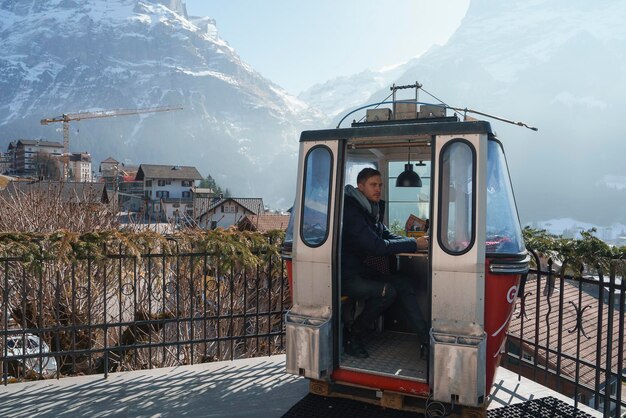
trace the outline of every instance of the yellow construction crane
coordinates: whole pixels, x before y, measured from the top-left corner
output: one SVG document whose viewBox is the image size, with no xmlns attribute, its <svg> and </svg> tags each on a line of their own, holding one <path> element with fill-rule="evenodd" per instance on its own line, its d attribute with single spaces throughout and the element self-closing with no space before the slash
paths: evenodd
<svg viewBox="0 0 626 418">
<path fill-rule="evenodd" d="M 182 110 L 182 107 L 163 106 L 165 107 L 158 107 L 139 109 L 119 109 L 96 111 L 64 114 L 55 117 L 43 119 L 39 122 L 43 125 L 48 125 L 49 123 L 62 122 L 63 124 L 63 152 L 64 156 L 63 160 L 64 170 L 63 174 L 66 179 L 67 177 L 67 170 L 69 155 L 69 121 L 78 121 L 87 119 L 91 119 L 111 117 L 131 115 L 147 113 L 172 111 L 175 110 Z"/>
</svg>

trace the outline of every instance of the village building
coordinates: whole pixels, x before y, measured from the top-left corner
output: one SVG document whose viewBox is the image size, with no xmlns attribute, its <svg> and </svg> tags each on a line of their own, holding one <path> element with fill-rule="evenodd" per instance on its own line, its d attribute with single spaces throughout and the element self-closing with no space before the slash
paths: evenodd
<svg viewBox="0 0 626 418">
<path fill-rule="evenodd" d="M 142 182 L 145 201 L 146 213 L 151 220 L 162 222 L 178 222 L 182 219 L 193 219 L 194 213 L 192 193 L 196 180 L 201 180 L 202 176 L 195 167 L 171 165 L 158 165 L 140 164 L 135 181 Z"/>
<path fill-rule="evenodd" d="M 68 181 L 83 182 L 93 182 L 92 163 L 92 159 L 90 154 L 86 152 L 80 153 L 73 153 L 69 156 L 68 167 Z"/>
<path fill-rule="evenodd" d="M 209 188 L 194 187 L 192 191 L 194 213 L 193 211 L 193 218 L 194 220 L 200 215 L 204 213 L 208 210 L 209 206 L 219 198 L 214 196 L 214 192 L 213 189 Z"/>
<path fill-rule="evenodd" d="M 7 153 L 11 162 L 11 173 L 24 176 L 30 176 L 40 178 L 59 178 L 61 167 L 59 163 L 59 159 L 63 153 L 63 145 L 58 142 L 39 140 L 34 140 L 20 139 L 9 144 Z"/>
<path fill-rule="evenodd" d="M 12 159 L 10 154 L 8 153 L 0 153 L 0 174 L 10 173 L 12 166 Z"/>
<path fill-rule="evenodd" d="M 109 156 L 106 160 L 101 161 L 98 172 L 99 172 L 99 181 L 104 182 L 106 186 L 109 190 L 114 190 L 118 174 L 118 169 L 121 163 Z"/>
<path fill-rule="evenodd" d="M 245 215 L 237 224 L 238 229 L 242 231 L 252 231 L 264 233 L 275 230 L 286 231 L 289 222 L 290 216 L 289 214 L 286 215 L 270 213 L 264 213 L 257 215 Z"/>
<path fill-rule="evenodd" d="M 107 191 L 103 184 L 90 182 L 44 181 L 29 182 L 23 181 L 12 181 L 0 193 L 6 198 L 17 195 L 21 195 L 36 193 L 45 196 L 49 196 L 58 197 L 62 202 L 82 205 L 89 204 L 109 204 L 111 200 Z"/>
<path fill-rule="evenodd" d="M 245 216 L 254 215 L 259 215 L 264 213 L 264 207 L 262 198 L 217 198 L 210 204 L 206 211 L 197 218 L 198 226 L 204 229 L 227 228 L 238 224 Z"/>
</svg>

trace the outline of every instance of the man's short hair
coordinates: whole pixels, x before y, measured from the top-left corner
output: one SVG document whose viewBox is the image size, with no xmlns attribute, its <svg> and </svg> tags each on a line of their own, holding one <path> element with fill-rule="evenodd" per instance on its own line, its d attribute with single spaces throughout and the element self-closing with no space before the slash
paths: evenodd
<svg viewBox="0 0 626 418">
<path fill-rule="evenodd" d="M 374 176 L 381 176 L 381 173 L 377 170 L 373 168 L 368 167 L 363 169 L 359 172 L 359 173 L 357 177 L 357 184 L 362 184 L 366 183 L 368 179 Z"/>
</svg>

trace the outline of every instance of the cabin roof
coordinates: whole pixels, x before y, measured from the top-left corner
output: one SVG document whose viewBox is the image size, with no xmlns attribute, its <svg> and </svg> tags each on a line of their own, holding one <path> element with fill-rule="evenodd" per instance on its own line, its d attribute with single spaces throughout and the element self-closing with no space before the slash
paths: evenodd
<svg viewBox="0 0 626 418">
<path fill-rule="evenodd" d="M 490 123 L 485 121 L 457 122 L 459 121 L 436 121 L 420 122 L 416 120 L 409 121 L 396 121 L 356 124 L 349 128 L 303 131 L 300 138 L 300 142 L 311 141 L 330 140 L 347 139 L 367 137 L 384 137 L 407 136 L 413 135 L 418 136 L 465 134 L 479 134 L 477 133 L 493 134 Z"/>
</svg>

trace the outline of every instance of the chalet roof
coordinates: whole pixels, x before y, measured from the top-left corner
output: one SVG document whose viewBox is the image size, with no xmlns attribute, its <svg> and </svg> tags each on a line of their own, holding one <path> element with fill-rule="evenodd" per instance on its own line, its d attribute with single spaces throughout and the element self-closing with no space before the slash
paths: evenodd
<svg viewBox="0 0 626 418">
<path fill-rule="evenodd" d="M 189 166 L 155 165 L 141 164 L 137 173 L 136 180 L 153 179 L 168 179 L 191 180 L 200 180 L 203 178 L 195 167 Z"/>
<path fill-rule="evenodd" d="M 53 141 L 39 140 L 35 140 L 21 139 L 16 142 L 16 147 L 20 145 L 18 144 L 25 145 L 34 145 L 48 147 L 52 147 L 63 148 L 63 145 L 61 143 Z"/>
<path fill-rule="evenodd" d="M 238 228 L 241 230 L 247 230 L 256 231 L 264 233 L 273 230 L 279 230 L 286 231 L 289 221 L 290 215 L 270 214 L 261 214 L 259 215 L 245 215 L 238 223 Z"/>
<path fill-rule="evenodd" d="M 536 278 L 529 276 L 525 288 L 526 297 L 523 311 L 524 315 L 520 316 L 519 299 L 517 309 L 512 318 L 508 334 L 512 337 L 522 336 L 524 340 L 534 341 L 535 333 L 536 313 L 539 312 L 538 325 L 539 344 L 544 347 L 556 347 L 558 343 L 559 318 L 558 311 L 561 305 L 563 310 L 561 350 L 564 355 L 561 359 L 561 373 L 574 378 L 576 374 L 575 362 L 565 356 L 575 359 L 579 355 L 581 360 L 594 364 L 599 360 L 602 365 L 607 365 L 607 331 L 609 324 L 609 306 L 605 303 L 600 307 L 599 299 L 583 290 L 579 291 L 578 284 L 563 280 L 561 293 L 561 283 L 557 280 L 554 290 L 550 293 L 546 286 L 546 280 L 542 280 L 539 286 Z M 619 310 L 615 309 L 612 322 L 613 326 L 612 333 L 613 348 L 611 358 L 613 369 L 618 363 L 619 349 L 616 349 L 619 339 Z M 579 379 L 581 383 L 593 386 L 595 382 L 595 367 L 581 367 Z M 545 349 L 539 348 L 538 354 L 538 362 L 556 370 L 557 355 L 551 352 L 546 360 Z M 581 330 L 577 326 L 577 312 L 580 308 L 585 311 L 582 315 Z M 524 351 L 534 354 L 534 345 L 524 344 Z M 598 331 L 602 332 L 601 347 L 597 347 Z M 549 307 L 552 307 L 552 313 L 548 315 Z M 540 308 L 536 310 L 538 300 Z"/>
<path fill-rule="evenodd" d="M 19 193 L 38 193 L 47 194 L 51 196 L 59 196 L 64 201 L 82 203 L 109 203 L 109 198 L 104 183 L 80 182 L 74 182 L 38 181 L 36 182 L 12 182 L 0 193 L 6 197 Z"/>
<path fill-rule="evenodd" d="M 264 207 L 262 198 L 230 198 L 225 198 L 219 199 L 208 206 L 207 211 L 209 211 L 229 201 L 233 201 L 247 210 L 255 214 L 263 213 Z"/>
<path fill-rule="evenodd" d="M 119 162 L 111 157 L 108 157 L 108 158 L 102 161 L 101 160 L 101 165 L 102 163 L 111 164 L 119 164 Z"/>
</svg>

